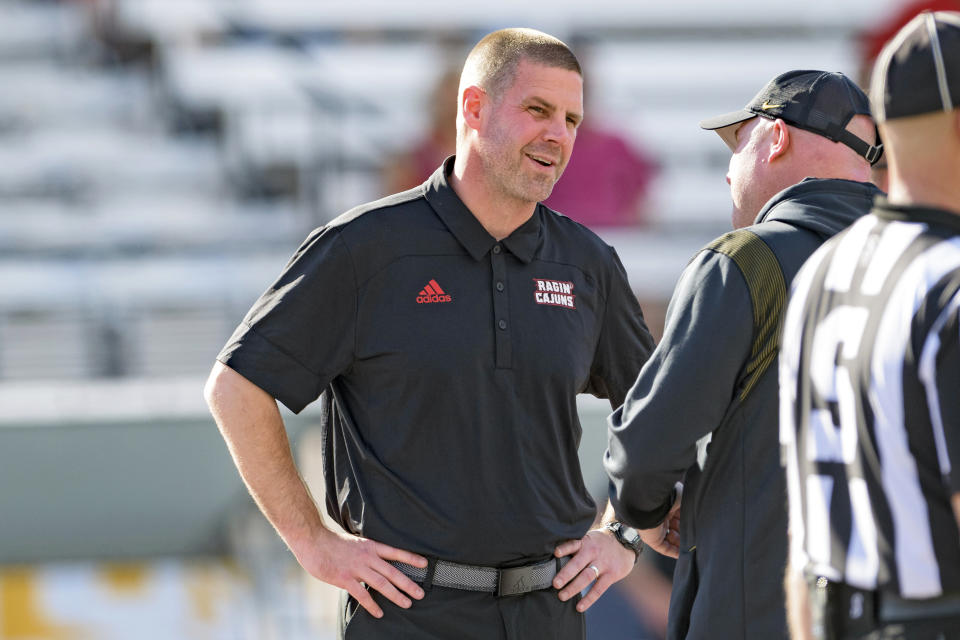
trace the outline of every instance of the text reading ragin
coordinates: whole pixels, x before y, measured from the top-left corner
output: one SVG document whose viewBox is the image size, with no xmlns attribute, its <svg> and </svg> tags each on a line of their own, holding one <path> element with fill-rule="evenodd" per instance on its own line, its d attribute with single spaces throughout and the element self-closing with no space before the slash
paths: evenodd
<svg viewBox="0 0 960 640">
<path fill-rule="evenodd" d="M 535 302 L 538 304 L 563 307 L 571 309 L 575 309 L 575 296 L 572 292 L 575 285 L 571 282 L 534 278 L 535 287 L 534 292 Z"/>
</svg>

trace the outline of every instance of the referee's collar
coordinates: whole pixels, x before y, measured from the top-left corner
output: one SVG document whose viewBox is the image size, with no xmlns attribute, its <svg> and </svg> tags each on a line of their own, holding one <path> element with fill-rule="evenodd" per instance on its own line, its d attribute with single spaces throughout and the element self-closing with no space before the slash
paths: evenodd
<svg viewBox="0 0 960 640">
<path fill-rule="evenodd" d="M 921 205 L 892 204 L 885 196 L 876 196 L 873 213 L 882 219 L 929 223 L 946 226 L 960 231 L 960 214 L 944 209 Z"/>
<path fill-rule="evenodd" d="M 451 156 L 434 172 L 424 185 L 424 193 L 427 201 L 451 232 L 475 260 L 479 260 L 487 254 L 497 242 L 462 201 L 449 183 L 448 177 L 453 168 L 455 156 Z M 503 245 L 522 262 L 529 263 L 534 258 L 539 242 L 541 225 L 542 205 L 538 203 L 532 216 L 502 241 Z"/>
</svg>

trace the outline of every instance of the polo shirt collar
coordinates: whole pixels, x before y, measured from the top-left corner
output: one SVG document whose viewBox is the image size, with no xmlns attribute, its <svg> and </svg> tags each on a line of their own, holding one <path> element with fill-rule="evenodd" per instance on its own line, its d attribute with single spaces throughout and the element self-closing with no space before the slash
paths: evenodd
<svg viewBox="0 0 960 640">
<path fill-rule="evenodd" d="M 541 218 L 544 214 L 544 206 L 538 203 L 531 217 L 502 241 L 509 251 L 524 263 L 530 263 L 533 259 L 540 244 Z"/>
<path fill-rule="evenodd" d="M 427 201 L 451 232 L 475 260 L 479 260 L 489 252 L 497 242 L 487 231 L 462 201 L 449 183 L 447 178 L 453 168 L 455 156 L 451 156 L 434 172 L 424 185 L 424 193 Z M 541 218 L 543 214 L 543 205 L 538 204 L 532 216 L 501 242 L 513 254 L 524 263 L 532 262 L 540 242 Z"/>
</svg>

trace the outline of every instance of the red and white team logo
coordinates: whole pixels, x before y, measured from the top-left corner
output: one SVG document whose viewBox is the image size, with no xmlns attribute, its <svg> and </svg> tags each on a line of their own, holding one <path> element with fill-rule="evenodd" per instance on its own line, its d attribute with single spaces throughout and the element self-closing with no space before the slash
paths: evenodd
<svg viewBox="0 0 960 640">
<path fill-rule="evenodd" d="M 574 288 L 573 282 L 534 278 L 535 287 L 534 290 L 534 297 L 537 304 L 562 307 L 571 309 L 575 309 L 575 296 L 572 292 Z"/>
<path fill-rule="evenodd" d="M 416 299 L 417 304 L 439 303 L 452 302 L 452 296 L 446 293 L 437 282 L 435 279 L 431 279 L 427 285 L 419 293 Z"/>
</svg>

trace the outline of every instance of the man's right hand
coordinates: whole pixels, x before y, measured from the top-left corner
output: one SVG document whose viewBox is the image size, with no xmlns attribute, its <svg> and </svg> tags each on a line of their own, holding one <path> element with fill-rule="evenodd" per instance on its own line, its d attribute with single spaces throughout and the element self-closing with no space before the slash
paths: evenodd
<svg viewBox="0 0 960 640">
<path fill-rule="evenodd" d="M 425 568 L 428 562 L 423 557 L 366 539 L 327 529 L 306 485 L 296 467 L 284 425 L 274 398 L 232 369 L 218 362 L 214 366 L 204 391 L 206 400 L 244 481 L 262 511 L 293 552 L 302 566 L 314 577 L 346 590 L 374 617 L 382 617 L 383 613 L 363 584 L 376 590 L 400 607 L 408 608 L 412 602 L 400 590 L 417 599 L 424 597 L 422 589 L 387 561 L 399 561 Z"/>
<path fill-rule="evenodd" d="M 419 555 L 364 538 L 340 532 L 325 531 L 322 542 L 305 545 L 293 550 L 298 560 L 305 570 L 317 579 L 345 590 L 375 618 L 383 617 L 383 612 L 364 585 L 377 591 L 393 603 L 403 608 L 409 608 L 412 603 L 410 597 L 420 600 L 424 595 L 423 589 L 388 561 L 397 561 L 419 567 L 427 567 L 427 560 Z"/>
</svg>

